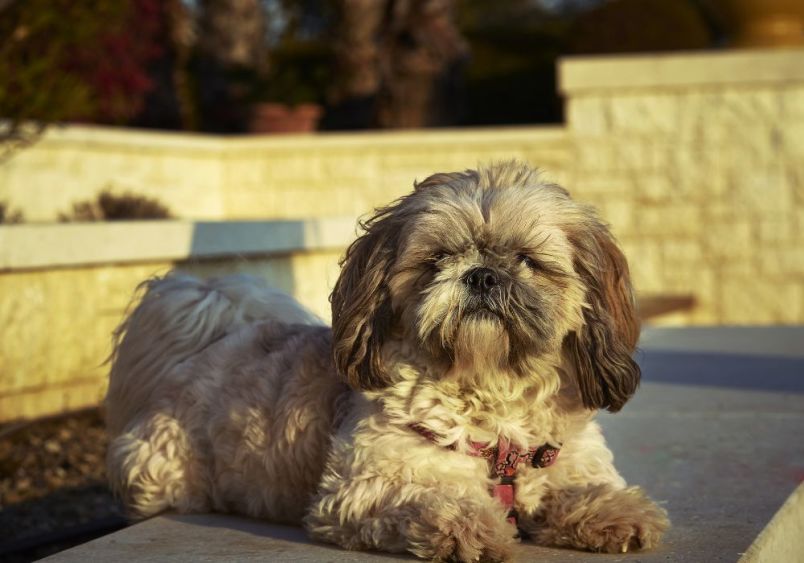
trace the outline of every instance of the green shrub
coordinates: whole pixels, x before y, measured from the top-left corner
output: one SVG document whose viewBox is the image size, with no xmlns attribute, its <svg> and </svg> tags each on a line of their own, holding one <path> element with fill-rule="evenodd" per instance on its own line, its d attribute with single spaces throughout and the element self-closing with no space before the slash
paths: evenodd
<svg viewBox="0 0 804 563">
<path fill-rule="evenodd" d="M 151 85 L 146 66 L 160 51 L 157 35 L 161 32 L 162 8 L 159 0 L 8 0 L 0 3 L 0 89 L 0 117 L 6 121 L 0 131 L 0 140 L 13 140 L 21 136 L 20 125 L 27 122 L 50 123 L 71 120 L 122 124 L 138 112 Z"/>
<path fill-rule="evenodd" d="M 170 219 L 172 215 L 168 208 L 156 199 L 128 192 L 117 194 L 108 189 L 102 192 L 93 200 L 75 203 L 71 212 L 58 215 L 61 222 L 85 222 L 104 221 L 137 220 Z"/>
<path fill-rule="evenodd" d="M 22 212 L 18 210 L 12 210 L 9 204 L 5 202 L 0 202 L 0 224 L 13 224 L 22 223 L 24 219 Z"/>
</svg>

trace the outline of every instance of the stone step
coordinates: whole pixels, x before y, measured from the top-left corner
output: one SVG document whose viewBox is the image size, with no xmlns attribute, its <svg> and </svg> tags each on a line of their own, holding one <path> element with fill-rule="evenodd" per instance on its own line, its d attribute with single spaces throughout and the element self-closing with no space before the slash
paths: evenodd
<svg viewBox="0 0 804 563">
<path fill-rule="evenodd" d="M 804 419 L 804 327 L 722 328 L 655 329 L 644 332 L 638 357 L 644 372 L 642 387 L 635 398 L 617 415 L 602 414 L 600 419 L 619 468 L 629 483 L 641 485 L 669 511 L 673 524 L 663 545 L 652 552 L 606 555 L 522 545 L 518 561 L 637 561 L 644 562 L 691 561 L 804 562 L 804 493 Z M 149 561 L 172 562 L 218 560 L 290 562 L 408 560 L 404 557 L 373 553 L 349 552 L 309 541 L 302 530 L 228 515 L 168 515 L 157 517 L 48 558 L 55 562 L 114 561 Z"/>
</svg>

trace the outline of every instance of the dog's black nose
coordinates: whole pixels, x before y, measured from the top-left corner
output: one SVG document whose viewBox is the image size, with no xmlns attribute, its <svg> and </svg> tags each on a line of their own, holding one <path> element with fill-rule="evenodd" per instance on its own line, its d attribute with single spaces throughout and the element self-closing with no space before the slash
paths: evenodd
<svg viewBox="0 0 804 563">
<path fill-rule="evenodd" d="M 484 293 L 488 292 L 499 284 L 499 281 L 496 273 L 492 269 L 480 267 L 471 270 L 464 276 L 464 283 L 470 287 L 475 292 L 480 293 Z"/>
</svg>

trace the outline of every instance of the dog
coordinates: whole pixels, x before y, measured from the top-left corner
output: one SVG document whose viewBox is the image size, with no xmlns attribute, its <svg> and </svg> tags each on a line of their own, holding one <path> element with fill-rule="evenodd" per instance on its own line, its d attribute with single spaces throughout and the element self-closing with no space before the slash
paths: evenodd
<svg viewBox="0 0 804 563">
<path fill-rule="evenodd" d="M 541 180 L 537 171 L 520 162 L 506 162 L 457 173 L 435 174 L 361 224 L 365 232 L 347 248 L 331 297 L 332 329 L 290 298 L 244 275 L 206 281 L 175 274 L 145 282 L 141 301 L 117 330 L 105 407 L 111 440 L 107 460 L 111 484 L 135 519 L 171 509 L 182 512 L 228 511 L 288 524 L 303 524 L 312 538 L 354 550 L 404 551 L 429 560 L 510 560 L 523 537 L 538 544 L 607 552 L 654 548 L 670 523 L 664 510 L 619 475 L 594 416 L 599 409 L 618 411 L 635 392 L 641 373 L 632 356 L 640 329 L 627 263 L 609 230 L 591 207 L 574 201 L 565 189 Z"/>
</svg>

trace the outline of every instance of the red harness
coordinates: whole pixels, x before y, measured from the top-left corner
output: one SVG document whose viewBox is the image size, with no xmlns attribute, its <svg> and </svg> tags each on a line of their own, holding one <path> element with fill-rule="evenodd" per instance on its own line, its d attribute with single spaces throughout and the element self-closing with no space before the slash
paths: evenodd
<svg viewBox="0 0 804 563">
<path fill-rule="evenodd" d="M 512 447 L 509 440 L 505 438 L 500 438 L 496 446 L 490 447 L 486 444 L 477 442 L 470 442 L 470 448 L 467 455 L 484 458 L 491 462 L 490 467 L 490 475 L 500 480 L 493 487 L 491 494 L 501 502 L 508 510 L 508 521 L 517 526 L 517 514 L 514 507 L 515 493 L 514 484 L 518 465 L 524 462 L 535 468 L 544 468 L 553 464 L 558 456 L 560 449 L 547 444 L 538 447 L 521 450 Z M 437 442 L 440 436 L 423 426 L 418 424 L 408 424 L 409 428 L 432 442 Z M 447 449 L 454 450 L 454 445 L 450 445 Z"/>
</svg>

